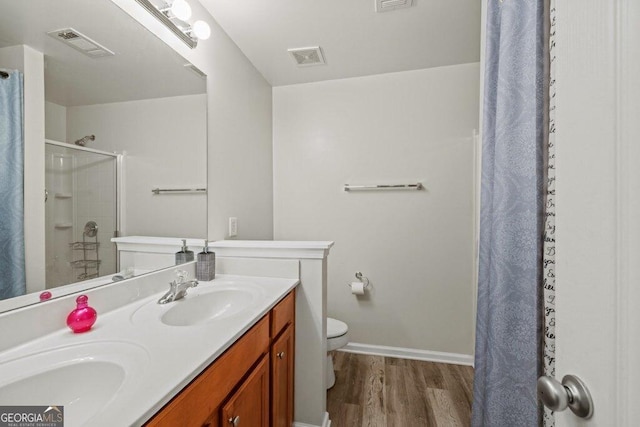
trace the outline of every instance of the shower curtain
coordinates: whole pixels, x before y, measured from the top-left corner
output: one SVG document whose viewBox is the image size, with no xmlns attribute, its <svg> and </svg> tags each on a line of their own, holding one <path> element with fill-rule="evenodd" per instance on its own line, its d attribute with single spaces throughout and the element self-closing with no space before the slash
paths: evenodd
<svg viewBox="0 0 640 427">
<path fill-rule="evenodd" d="M 477 427 L 510 426 L 537 426 L 540 422 L 536 391 L 536 385 L 540 364 L 540 322 L 539 307 L 541 290 L 544 183 L 543 157 L 544 110 L 544 0 L 489 0 L 487 8 L 485 86 L 484 100 L 480 238 L 480 249 L 476 338 L 474 394 L 472 424 Z"/>
<path fill-rule="evenodd" d="M 24 153 L 23 122 L 23 75 L 18 71 L 3 70 L 10 75 L 6 78 L 0 77 L 0 300 L 26 294 L 24 243 L 23 189 Z"/>
</svg>

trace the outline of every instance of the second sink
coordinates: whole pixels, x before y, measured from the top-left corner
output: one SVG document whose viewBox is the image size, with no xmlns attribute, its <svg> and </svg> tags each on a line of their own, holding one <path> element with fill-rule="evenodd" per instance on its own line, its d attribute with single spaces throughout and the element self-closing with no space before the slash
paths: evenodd
<svg viewBox="0 0 640 427">
<path fill-rule="evenodd" d="M 205 322 L 218 318 L 228 317 L 237 314 L 252 304 L 256 298 L 256 293 L 249 290 L 241 289 L 222 289 L 218 290 L 214 290 L 198 295 L 191 295 L 181 300 L 177 301 L 162 315 L 161 319 L 162 323 L 173 326 L 188 326 Z"/>
<path fill-rule="evenodd" d="M 196 288 L 192 288 L 185 297 L 179 300 L 165 304 L 157 304 L 155 300 L 142 306 L 133 315 L 131 320 L 135 323 L 143 322 L 147 324 L 160 321 L 163 325 L 182 327 L 201 325 L 206 323 L 231 317 L 237 315 L 254 306 L 264 297 L 264 289 L 249 281 L 233 280 L 217 280 L 212 284 L 202 283 Z"/>
</svg>

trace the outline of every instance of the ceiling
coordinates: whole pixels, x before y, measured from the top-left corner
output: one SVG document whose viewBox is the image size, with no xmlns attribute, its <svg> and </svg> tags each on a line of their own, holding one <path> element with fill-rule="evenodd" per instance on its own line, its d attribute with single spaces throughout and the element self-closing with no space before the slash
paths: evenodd
<svg viewBox="0 0 640 427">
<path fill-rule="evenodd" d="M 156 98 L 201 93 L 206 92 L 206 81 L 183 66 L 187 61 L 109 0 L 0 0 L 0 47 L 25 44 L 45 54 L 45 100 L 67 107 Z M 114 57 L 91 58 L 48 36 L 46 32 L 71 27 L 116 53 Z"/>
<path fill-rule="evenodd" d="M 480 61 L 480 14 L 481 2 L 477 0 L 413 0 L 414 5 L 409 8 L 379 13 L 375 13 L 375 0 L 200 0 L 216 20 L 254 65 L 273 86 L 292 84 L 452 65 Z M 299 68 L 286 50 L 290 48 L 319 46 L 323 49 L 326 65 Z"/>
</svg>

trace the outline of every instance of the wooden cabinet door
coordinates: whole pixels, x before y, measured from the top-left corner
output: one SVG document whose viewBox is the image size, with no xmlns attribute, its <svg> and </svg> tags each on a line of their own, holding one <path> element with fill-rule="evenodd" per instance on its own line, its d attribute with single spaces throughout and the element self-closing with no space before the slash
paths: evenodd
<svg viewBox="0 0 640 427">
<path fill-rule="evenodd" d="M 265 355 L 249 376 L 229 399 L 222 409 L 220 427 L 269 427 L 269 356 Z"/>
<path fill-rule="evenodd" d="M 294 376 L 294 343 L 293 324 L 287 327 L 279 338 L 273 342 L 271 352 L 271 370 L 272 422 L 271 427 L 291 427 L 293 420 L 293 398 Z"/>
</svg>

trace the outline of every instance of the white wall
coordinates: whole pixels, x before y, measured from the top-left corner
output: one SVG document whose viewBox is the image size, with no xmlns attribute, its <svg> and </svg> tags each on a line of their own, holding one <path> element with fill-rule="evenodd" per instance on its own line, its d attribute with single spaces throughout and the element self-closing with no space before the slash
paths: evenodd
<svg viewBox="0 0 640 427">
<path fill-rule="evenodd" d="M 274 230 L 276 239 L 335 240 L 329 262 L 328 314 L 349 323 L 352 342 L 464 354 L 473 353 L 474 197 L 474 162 L 473 131 L 478 128 L 479 63 L 274 88 Z M 343 184 L 410 183 L 419 180 L 426 185 L 427 191 L 358 192 L 346 193 L 342 189 Z M 356 270 L 370 278 L 373 288 L 367 296 L 358 298 L 350 294 L 346 283 L 353 281 Z"/>
<path fill-rule="evenodd" d="M 67 118 L 66 107 L 47 101 L 45 104 L 45 138 L 51 140 L 62 142 L 66 142 L 66 126 Z"/>
<path fill-rule="evenodd" d="M 207 203 L 205 194 L 154 195 L 150 192 L 154 188 L 201 188 L 207 185 L 206 98 L 203 94 L 166 98 L 76 107 L 68 107 L 67 112 L 67 137 L 69 142 L 93 133 L 97 138 L 87 146 L 106 151 L 126 152 L 124 172 L 125 176 L 125 191 L 122 211 L 124 235 L 169 236 L 199 238 L 207 238 Z"/>
<path fill-rule="evenodd" d="M 271 87 L 249 62 L 234 44 L 227 44 L 224 48 L 220 46 L 215 60 L 221 61 L 213 76 L 207 80 L 209 97 L 209 149 L 208 164 L 210 193 L 208 201 L 209 217 L 209 237 L 213 240 L 228 238 L 228 217 L 238 217 L 238 240 L 273 239 L 272 101 Z"/>
<path fill-rule="evenodd" d="M 19 45 L 0 49 L 0 67 L 21 70 L 24 74 L 24 138 L 25 142 L 24 157 L 24 196 L 25 232 L 26 272 L 27 292 L 32 292 L 43 289 L 45 285 L 45 246 L 41 243 L 45 232 L 45 211 L 44 202 L 45 180 L 44 149 L 44 58 L 43 54 L 25 45 Z"/>
<path fill-rule="evenodd" d="M 201 41 L 193 51 L 135 2 L 131 0 L 111 0 L 137 20 L 197 67 L 207 74 L 208 114 L 208 234 L 211 241 L 227 238 L 228 216 L 238 217 L 238 239 L 271 239 L 273 235 L 272 135 L 271 105 L 272 101 L 271 87 L 263 77 L 199 2 L 190 0 L 193 12 L 193 19 L 204 19 L 210 24 L 212 32 L 210 39 Z"/>
</svg>

